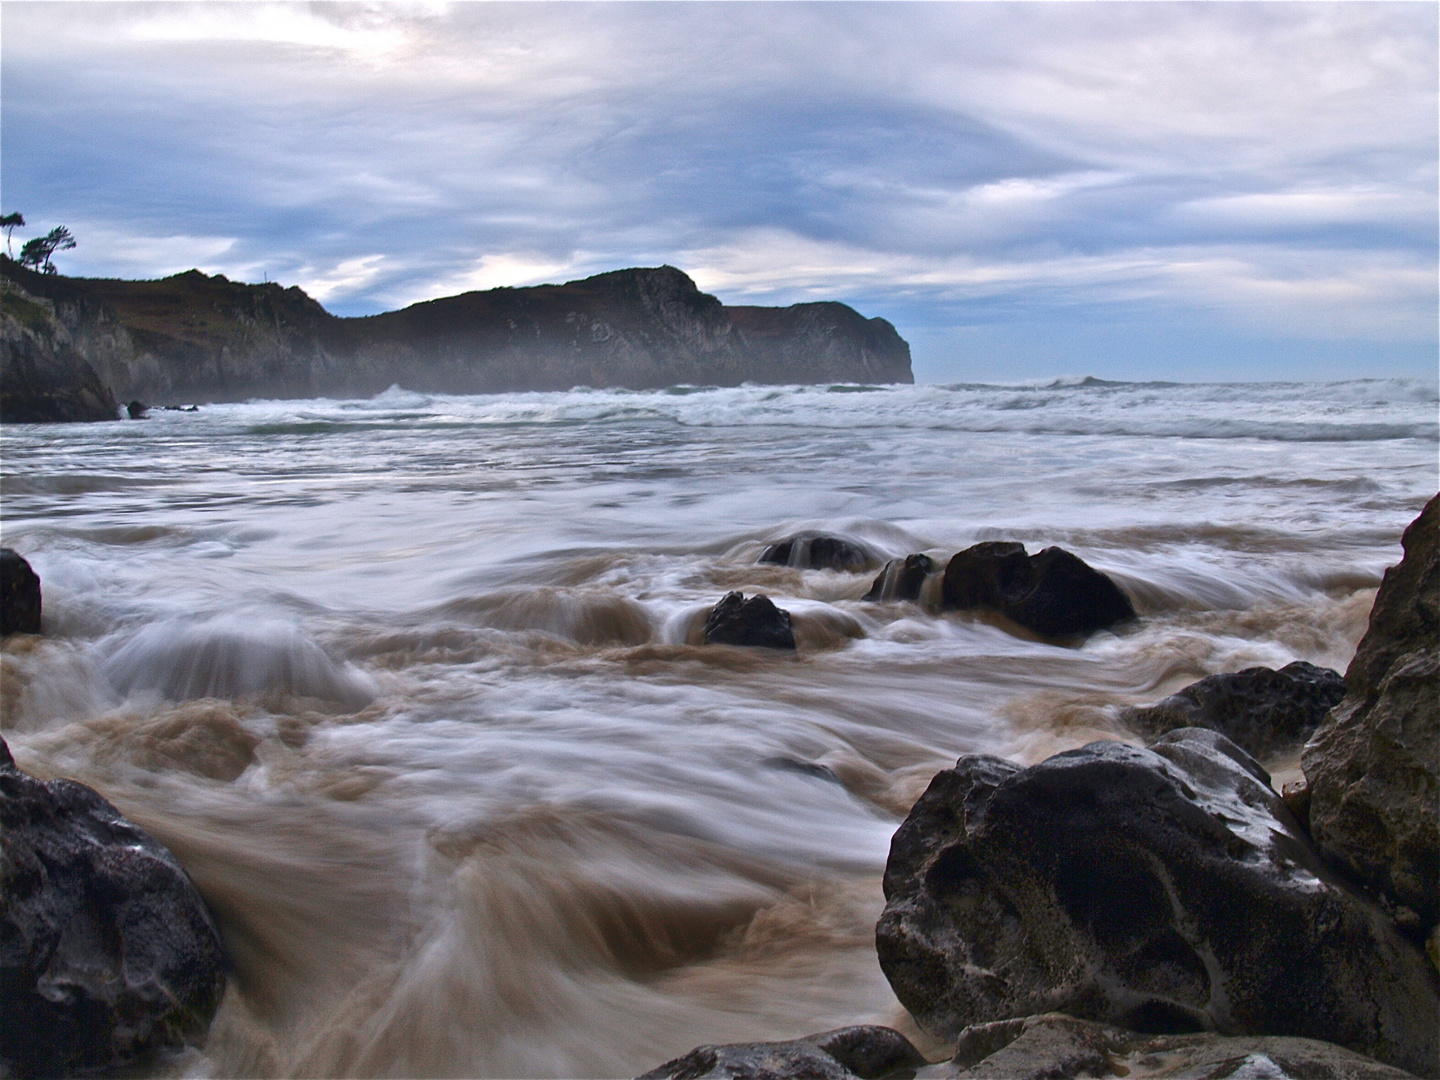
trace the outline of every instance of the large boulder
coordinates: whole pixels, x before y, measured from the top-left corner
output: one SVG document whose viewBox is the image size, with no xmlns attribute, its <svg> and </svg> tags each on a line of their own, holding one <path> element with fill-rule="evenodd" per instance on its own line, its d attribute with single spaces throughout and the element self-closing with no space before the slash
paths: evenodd
<svg viewBox="0 0 1440 1080">
<path fill-rule="evenodd" d="M 1185 727 L 1201 727 L 1219 732 L 1259 759 L 1285 747 L 1303 742 L 1345 694 L 1344 678 L 1337 672 L 1297 660 L 1277 670 L 1258 666 L 1235 672 L 1209 676 L 1152 705 L 1123 710 L 1121 719 L 1143 736 L 1152 737 Z"/>
<path fill-rule="evenodd" d="M 201 897 L 176 859 L 153 838 L 129 822 L 94 791 L 70 780 L 40 782 L 16 768 L 5 741 L 0 740 L 0 1072 L 23 1077 L 67 1075 L 89 1070 L 111 1071 L 135 1065 L 157 1050 L 202 1042 L 224 991 L 225 975 L 220 937 Z"/>
<path fill-rule="evenodd" d="M 37 634 L 41 632 L 41 617 L 42 603 L 40 579 L 26 559 L 12 549 L 0 547 L 0 635 L 19 633 Z"/>
<path fill-rule="evenodd" d="M 879 561 L 870 549 L 854 541 L 835 536 L 800 534 L 768 545 L 760 556 L 760 562 L 804 569 L 827 569 L 846 572 L 861 572 L 875 566 Z"/>
<path fill-rule="evenodd" d="M 1229 1037 L 1212 1034 L 1184 1035 L 1146 1035 L 1056 1013 L 973 1026 L 960 1034 L 954 1059 L 939 1073 L 954 1080 L 1075 1080 L 1079 1078 L 1136 1076 L 1198 1080 L 1229 1078 L 1256 1080 L 1405 1080 L 1411 1074 L 1323 1041 L 1289 1037 Z"/>
<path fill-rule="evenodd" d="M 1143 749 L 1114 742 L 1096 742 L 1026 769 L 994 757 L 967 757 L 936 777 L 895 835 L 883 882 L 887 904 L 877 927 L 878 959 L 898 998 L 925 1029 L 951 1038 L 968 1025 L 1055 1011 L 1151 1034 L 1208 1030 L 1228 1035 L 1281 1035 L 1328 1040 L 1426 1076 L 1437 1071 L 1437 974 L 1380 909 L 1340 887 L 1253 759 L 1218 733 L 1184 728 Z"/>
<path fill-rule="evenodd" d="M 977 544 L 954 555 L 945 569 L 942 587 L 942 607 L 955 610 L 988 609 L 1043 637 L 1060 638 L 1088 634 L 1136 617 L 1130 600 L 1111 579 L 1065 550 L 1052 546 L 1030 557 L 1021 543 L 992 541 Z"/>
<path fill-rule="evenodd" d="M 747 598 L 739 591 L 732 591 L 724 596 L 709 613 L 704 625 L 704 643 L 709 644 L 722 644 L 764 647 L 795 651 L 796 645 L 789 612 L 780 609 L 765 595 L 757 595 Z"/>
<path fill-rule="evenodd" d="M 902 1034 L 884 1026 L 857 1025 L 788 1041 L 711 1045 L 703 1045 L 644 1074 L 638 1080 L 850 1080 L 857 1077 L 867 1080 L 913 1075 L 914 1070 L 929 1063 Z"/>
<path fill-rule="evenodd" d="M 1424 929 L 1440 920 L 1440 789 L 1436 779 L 1440 758 L 1440 584 L 1440 498 L 1435 497 L 1403 534 L 1403 561 L 1388 570 L 1377 594 L 1367 630 L 1345 675 L 1346 696 L 1316 732 L 1301 757 L 1310 793 L 1310 827 L 1318 848 L 1358 878 L 1416 913 Z"/>
</svg>

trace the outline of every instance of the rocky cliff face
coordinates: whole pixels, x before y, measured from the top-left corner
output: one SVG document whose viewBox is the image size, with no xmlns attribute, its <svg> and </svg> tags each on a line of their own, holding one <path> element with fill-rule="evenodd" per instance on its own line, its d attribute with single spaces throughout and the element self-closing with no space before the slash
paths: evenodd
<svg viewBox="0 0 1440 1080">
<path fill-rule="evenodd" d="M 94 368 L 75 348 L 70 333 L 56 316 L 53 305 L 6 281 L 0 295 L 0 422 L 12 423 L 114 420 L 118 414 L 115 399 Z"/>
<path fill-rule="evenodd" d="M 674 267 L 621 270 L 566 284 L 466 293 L 367 318 L 335 318 L 297 288 L 241 284 L 192 271 L 159 281 L 131 282 L 36 275 L 4 259 L 0 264 L 3 275 L 50 303 L 79 350 L 120 398 L 159 402 L 377 393 L 395 382 L 415 390 L 463 393 L 563 389 L 576 386 L 651 388 L 684 383 L 912 382 L 908 346 L 890 324 L 837 303 L 804 304 L 782 309 L 724 306 Z"/>
</svg>

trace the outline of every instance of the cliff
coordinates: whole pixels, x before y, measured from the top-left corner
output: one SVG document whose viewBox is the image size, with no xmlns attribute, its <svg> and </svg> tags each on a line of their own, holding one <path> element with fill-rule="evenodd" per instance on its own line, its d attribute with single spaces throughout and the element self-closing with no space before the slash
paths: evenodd
<svg viewBox="0 0 1440 1080">
<path fill-rule="evenodd" d="M 75 348 L 68 330 L 56 317 L 52 304 L 6 282 L 0 293 L 0 422 L 69 422 L 117 419 L 117 402 L 92 365 Z"/>
<path fill-rule="evenodd" d="M 154 402 L 243 400 L 250 397 L 353 396 L 374 394 L 395 383 L 420 391 L 464 393 L 564 389 L 577 385 L 645 389 L 677 384 L 736 385 L 740 383 L 912 382 L 909 347 L 886 320 L 866 319 L 842 303 L 812 303 L 783 308 L 726 307 L 674 267 L 624 269 L 569 283 L 465 293 L 366 318 L 334 317 L 298 288 L 243 284 L 193 271 L 154 281 L 123 281 L 34 274 L 0 257 L 0 274 L 50 304 L 75 345 L 119 398 Z"/>
</svg>

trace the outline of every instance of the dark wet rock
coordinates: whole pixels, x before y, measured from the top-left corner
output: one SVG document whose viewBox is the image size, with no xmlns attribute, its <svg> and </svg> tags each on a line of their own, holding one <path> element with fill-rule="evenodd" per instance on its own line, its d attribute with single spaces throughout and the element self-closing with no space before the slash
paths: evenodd
<svg viewBox="0 0 1440 1080">
<path fill-rule="evenodd" d="M 1345 889 L 1309 843 L 1256 762 L 1223 736 L 1203 729 L 1182 729 L 1143 749 L 1112 742 L 1093 743 L 1026 769 L 994 757 L 967 757 L 936 777 L 894 837 L 884 880 L 887 905 L 877 927 L 877 956 L 897 996 L 925 1029 L 950 1038 L 972 1024 L 1058 1011 L 1151 1034 L 1211 1030 L 1228 1035 L 1280 1035 L 1331 1040 L 1395 1066 L 1430 1075 L 1437 1068 L 1437 974 L 1378 908 Z"/>
<path fill-rule="evenodd" d="M 978 1025 L 961 1032 L 950 1067 L 936 1072 L 955 1080 L 1074 1080 L 1082 1077 L 1135 1076 L 1213 1080 L 1232 1077 L 1253 1080 L 1403 1080 L 1411 1074 L 1327 1042 L 1313 1039 L 1268 1036 L 1230 1037 L 1208 1033 L 1191 1035 L 1147 1035 L 1055 1013 Z"/>
<path fill-rule="evenodd" d="M 865 546 L 840 537 L 820 535 L 797 535 L 767 546 L 758 560 L 762 563 L 775 564 L 804 569 L 828 569 L 847 572 L 859 572 L 869 569 L 878 562 L 877 557 Z"/>
<path fill-rule="evenodd" d="M 174 856 L 92 790 L 69 780 L 41 782 L 20 771 L 0 739 L 0 1069 L 22 1077 L 68 1075 L 84 1070 L 112 1071 L 142 1062 L 155 1051 L 202 1043 L 226 985 L 220 938 L 202 899 Z"/>
<path fill-rule="evenodd" d="M 1440 506 L 1438 495 L 1404 533 L 1402 562 L 1388 570 L 1375 599 L 1368 628 L 1345 675 L 1347 693 L 1303 750 L 1302 765 L 1310 792 L 1310 826 L 1318 848 L 1364 882 L 1417 913 L 1425 928 L 1435 926 L 1440 916 L 1440 720 Z"/>
<path fill-rule="evenodd" d="M 936 562 L 925 554 L 913 554 L 902 559 L 890 560 L 882 570 L 863 599 L 867 601 L 884 601 L 899 600 L 915 602 L 919 600 L 927 578 L 937 570 Z"/>
<path fill-rule="evenodd" d="M 915 1070 L 928 1062 L 903 1035 L 885 1026 L 858 1025 L 788 1041 L 701 1046 L 644 1074 L 638 1080 L 853 1080 L 879 1080 L 913 1076 Z"/>
<path fill-rule="evenodd" d="M 983 609 L 997 612 L 1042 637 L 1058 638 L 1094 632 L 1136 617 L 1131 602 L 1109 577 L 1095 570 L 1075 555 L 1053 546 L 1029 557 L 1022 544 L 1011 542 L 983 542 L 956 554 L 946 567 L 942 588 L 942 607 L 957 610 Z"/>
<path fill-rule="evenodd" d="M 841 783 L 839 776 L 831 767 L 819 763 L 783 756 L 773 756 L 763 760 L 761 764 L 780 771 L 791 772 L 835 783 Z"/>
<path fill-rule="evenodd" d="M 36 423 L 116 420 L 118 415 L 114 396 L 89 361 L 74 347 L 70 333 L 55 316 L 53 306 L 10 282 L 0 282 L 0 423 Z"/>
<path fill-rule="evenodd" d="M 26 560 L 11 548 L 0 548 L 0 636 L 18 632 L 36 634 L 41 632 L 42 597 L 40 579 Z"/>
<path fill-rule="evenodd" d="M 127 415 L 131 419 L 143 419 L 148 413 L 149 407 L 139 400 L 132 400 L 125 406 Z"/>
<path fill-rule="evenodd" d="M 758 594 L 747 599 L 737 590 L 725 595 L 711 611 L 704 624 L 704 643 L 709 644 L 724 644 L 794 650 L 796 646 L 789 613 L 776 607 L 768 597 Z"/>
<path fill-rule="evenodd" d="M 1124 710 L 1120 717 L 1131 729 L 1148 738 L 1186 727 L 1201 727 L 1222 733 L 1255 757 L 1265 757 L 1285 746 L 1303 742 L 1345 694 L 1344 678 L 1337 672 L 1297 660 L 1276 671 L 1262 666 L 1209 676 L 1152 705 Z"/>
</svg>

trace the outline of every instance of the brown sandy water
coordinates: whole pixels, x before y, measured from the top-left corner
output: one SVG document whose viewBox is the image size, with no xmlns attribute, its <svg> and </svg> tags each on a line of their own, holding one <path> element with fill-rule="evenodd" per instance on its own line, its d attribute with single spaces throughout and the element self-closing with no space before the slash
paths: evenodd
<svg viewBox="0 0 1440 1080">
<path fill-rule="evenodd" d="M 933 774 L 968 752 L 1034 761 L 1097 738 L 1130 738 L 1117 714 L 1213 672 L 1300 659 L 1344 669 L 1402 529 L 1436 487 L 1436 390 L 1411 381 L 1251 387 L 1075 383 L 1025 387 L 757 388 L 446 398 L 392 391 L 366 402 L 258 402 L 107 425 L 5 429 L 3 541 L 28 556 L 45 582 L 46 638 L 11 638 L 0 658 L 0 722 L 22 768 L 90 783 L 177 852 L 216 913 L 235 972 L 209 1044 L 164 1066 L 186 1076 L 630 1076 L 703 1042 L 785 1038 L 861 1020 L 910 1026 L 875 964 L 872 934 L 889 836 Z M 887 557 L 923 551 L 940 558 L 983 538 L 1063 545 L 1115 576 L 1136 602 L 1141 621 L 1070 648 L 1029 640 L 981 618 L 861 600 L 874 576 L 756 565 L 765 543 L 804 528 L 846 536 Z M 765 591 L 795 615 L 798 654 L 698 646 L 696 623 L 725 590 Z"/>
</svg>

